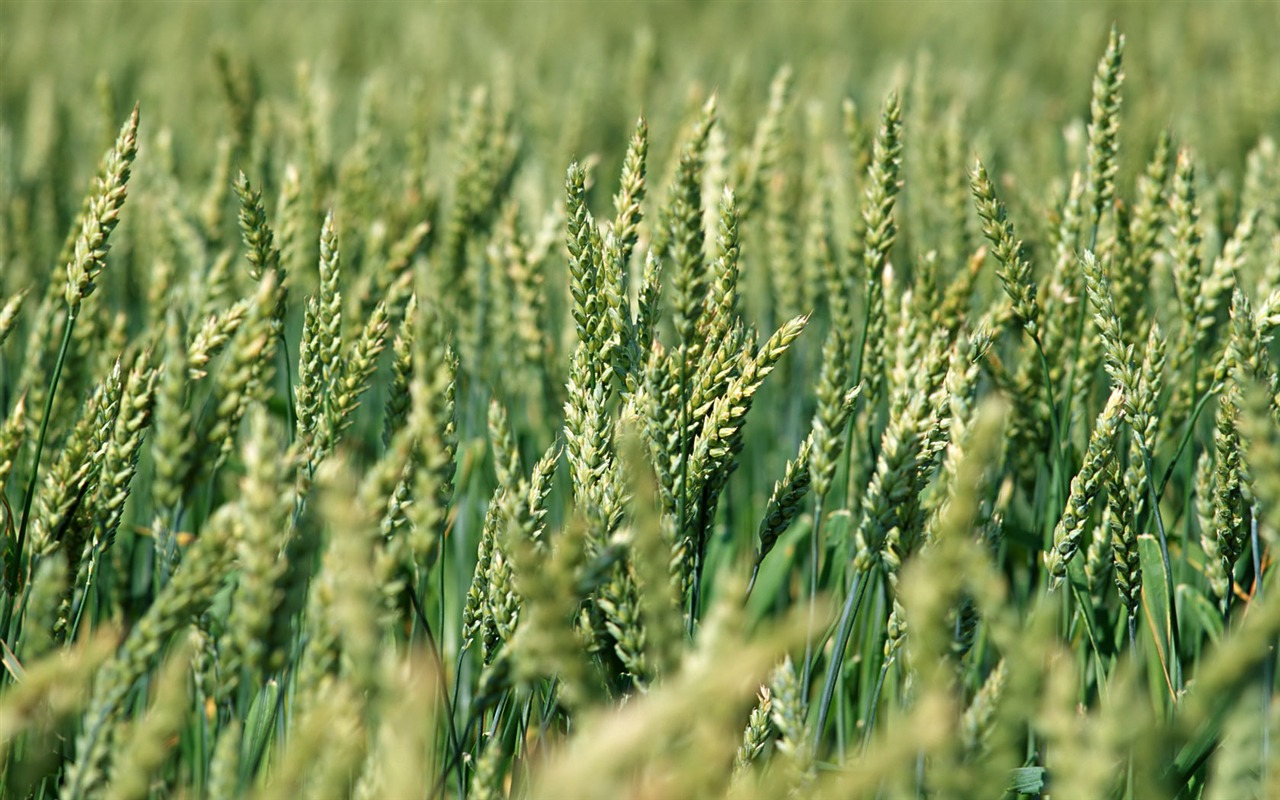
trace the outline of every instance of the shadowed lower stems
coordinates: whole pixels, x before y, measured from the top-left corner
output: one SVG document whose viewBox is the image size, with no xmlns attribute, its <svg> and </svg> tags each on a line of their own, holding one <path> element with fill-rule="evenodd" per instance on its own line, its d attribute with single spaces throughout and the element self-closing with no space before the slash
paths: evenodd
<svg viewBox="0 0 1280 800">
<path fill-rule="evenodd" d="M 819 702 L 816 721 L 813 730 L 815 755 L 820 742 L 834 696 L 837 680 L 841 670 L 845 652 L 853 626 L 872 575 L 872 570 L 857 570 L 854 575 L 853 582 L 843 608 L 838 626 L 834 645 L 824 679 L 823 691 Z"/>
</svg>

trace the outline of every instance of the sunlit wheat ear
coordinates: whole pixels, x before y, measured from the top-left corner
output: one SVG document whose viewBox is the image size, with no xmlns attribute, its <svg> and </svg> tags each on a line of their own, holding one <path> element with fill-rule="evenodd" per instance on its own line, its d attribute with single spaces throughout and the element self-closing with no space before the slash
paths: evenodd
<svg viewBox="0 0 1280 800">
<path fill-rule="evenodd" d="M 859 523 L 854 535 L 855 548 L 854 564 L 857 571 L 864 572 L 883 563 L 893 533 L 901 543 L 911 543 L 918 532 L 912 528 L 917 521 L 913 503 L 897 503 L 895 497 L 916 498 L 929 476 L 933 453 L 929 452 L 929 439 L 938 429 L 940 405 L 935 404 L 935 395 L 944 382 L 948 362 L 944 338 L 937 338 L 911 384 L 901 388 L 898 402 L 894 403 L 873 474 L 862 500 Z"/>
<path fill-rule="evenodd" d="M 233 340 L 214 389 L 215 406 L 203 422 L 201 453 L 210 460 L 200 465 L 191 465 L 197 470 L 220 465 L 234 450 L 241 422 L 251 402 L 265 394 L 273 371 L 271 361 L 279 340 L 275 333 L 275 311 L 282 293 L 272 274 L 268 274 L 258 286 L 249 312 Z"/>
<path fill-rule="evenodd" d="M 807 325 L 808 317 L 797 317 L 784 324 L 743 364 L 741 374 L 731 381 L 723 395 L 711 403 L 701 424 L 701 432 L 693 441 L 688 452 L 688 467 L 679 471 L 680 488 L 687 493 L 686 497 L 705 498 L 700 508 L 705 516 L 700 520 L 688 511 L 699 507 L 678 502 L 676 552 L 685 561 L 684 576 L 691 590 L 700 576 L 700 563 L 706 543 L 706 535 L 715 507 L 742 448 L 743 429 L 757 392 Z"/>
<path fill-rule="evenodd" d="M 1138 381 L 1129 423 L 1133 435 L 1131 440 L 1129 469 L 1125 471 L 1125 483 L 1133 504 L 1135 517 L 1141 515 L 1147 507 L 1149 474 L 1145 454 L 1154 453 L 1157 442 L 1159 419 L 1159 402 L 1165 385 L 1166 343 L 1161 326 L 1157 322 L 1152 322 L 1138 375 Z"/>
<path fill-rule="evenodd" d="M 521 602 L 515 586 L 509 546 L 505 542 L 506 532 L 514 530 L 515 518 L 521 514 L 516 508 L 528 509 L 528 492 L 519 462 L 519 455 L 505 410 L 495 399 L 490 403 L 488 424 L 490 441 L 498 483 L 488 509 L 477 554 L 477 566 L 464 610 L 464 625 L 470 637 L 480 631 L 486 664 L 492 661 L 499 645 L 510 640 L 518 622 Z"/>
<path fill-rule="evenodd" d="M 210 361 L 224 349 L 234 336 L 247 315 L 251 305 L 247 299 L 242 299 L 220 313 L 207 317 L 204 322 L 191 339 L 187 356 L 187 370 L 192 380 L 198 380 L 208 376 L 206 369 Z"/>
<path fill-rule="evenodd" d="M 402 430 L 389 445 L 383 456 L 361 479 L 358 491 L 361 503 L 377 521 L 379 537 L 374 548 L 373 570 L 381 598 L 379 624 L 390 629 L 398 622 L 408 622 L 410 614 L 415 613 L 406 591 L 415 577 L 415 565 L 411 563 L 408 542 L 403 532 L 408 523 L 406 512 L 412 501 L 409 488 L 416 465 L 414 461 L 414 438 L 409 430 Z"/>
<path fill-rule="evenodd" d="M 341 351 L 343 346 L 342 315 L 342 297 L 339 287 L 341 259 L 334 215 L 331 210 L 325 217 L 321 230 L 319 246 L 319 278 L 318 295 L 308 299 L 304 312 L 304 320 L 299 352 L 299 380 L 296 388 L 297 412 L 297 432 L 300 437 L 313 438 L 319 435 L 325 423 L 326 404 L 336 388 L 341 366 Z"/>
<path fill-rule="evenodd" d="M 967 750 L 974 751 L 984 746 L 994 720 L 997 705 L 1001 702 L 1008 671 L 1005 662 L 1001 661 L 990 673 L 964 713 L 961 722 L 961 742 Z"/>
<path fill-rule="evenodd" d="M 1014 316 L 1034 339 L 1040 333 L 1040 312 L 1037 300 L 1037 290 L 1031 266 L 1025 254 L 1022 242 L 1015 237 L 1013 225 L 1008 221 L 1006 207 L 996 197 L 994 187 L 982 162 L 978 161 L 973 172 L 972 186 L 984 235 L 992 244 L 994 254 L 1001 266 L 998 276 L 1011 302 Z"/>
<path fill-rule="evenodd" d="M 569 267 L 571 279 L 572 315 L 580 347 L 597 352 L 601 343 L 596 339 L 595 314 L 598 300 L 597 288 L 600 256 L 593 251 L 592 233 L 595 223 L 586 207 L 585 196 L 586 171 L 576 162 L 569 167 L 565 182 L 565 189 L 567 197 L 565 242 L 569 257 Z"/>
<path fill-rule="evenodd" d="M 309 266 L 305 261 L 306 256 L 310 251 L 310 243 L 302 240 L 308 233 L 307 209 L 303 207 L 305 202 L 301 173 L 297 165 L 290 163 L 285 165 L 277 203 L 276 217 L 279 233 L 282 267 L 286 273 L 297 276 Z"/>
<path fill-rule="evenodd" d="M 3 346 L 4 342 L 15 326 L 28 294 L 25 290 L 11 295 L 0 308 L 0 346 Z"/>
<path fill-rule="evenodd" d="M 71 262 L 67 266 L 66 302 L 73 312 L 95 291 L 97 279 L 106 265 L 110 236 L 119 222 L 133 163 L 138 151 L 138 109 L 136 105 L 132 114 L 122 128 L 114 145 L 105 158 L 76 238 Z"/>
<path fill-rule="evenodd" d="M 121 401 L 104 458 L 101 478 L 98 484 L 97 508 L 95 514 L 93 543 L 104 551 L 110 549 L 124 515 L 125 504 L 130 495 L 144 440 L 151 423 L 157 377 L 156 370 L 151 366 L 152 354 L 147 351 L 136 358 L 123 385 Z"/>
<path fill-rule="evenodd" d="M 1199 288 L 1206 278 L 1201 247 L 1202 234 L 1200 221 L 1201 211 L 1196 192 L 1196 162 L 1190 150 L 1184 148 L 1178 153 L 1169 196 L 1171 244 L 1169 254 L 1177 297 L 1181 334 L 1174 339 L 1170 359 L 1170 371 L 1181 378 L 1174 385 L 1174 394 L 1167 413 L 1174 420 L 1181 420 L 1188 413 L 1195 399 L 1193 395 L 1195 376 L 1190 374 L 1198 347 L 1201 308 L 1196 305 L 1200 294 Z"/>
<path fill-rule="evenodd" d="M 720 202 L 713 259 L 704 308 L 697 325 L 698 357 L 693 373 L 698 376 L 690 390 L 688 404 L 695 414 L 724 393 L 728 381 L 739 367 L 737 360 L 741 353 L 739 310 L 740 306 L 741 250 L 738 203 L 734 194 L 726 188 Z"/>
<path fill-rule="evenodd" d="M 1089 195 L 1092 207 L 1091 222 L 1096 232 L 1104 211 L 1115 197 L 1115 183 L 1119 168 L 1117 154 L 1118 148 L 1119 115 L 1121 100 L 1120 91 L 1124 78 L 1122 65 L 1125 37 L 1112 26 L 1106 50 L 1098 65 L 1094 80 L 1090 110 L 1091 120 L 1088 131 L 1088 171 Z"/>
<path fill-rule="evenodd" d="M 37 513 L 32 522 L 30 548 L 37 558 L 46 556 L 60 547 L 67 556 L 69 564 L 78 565 L 87 532 L 84 528 L 72 524 L 79 510 L 82 496 L 97 481 L 106 453 L 106 443 L 117 412 L 123 385 L 123 372 L 118 361 L 112 371 L 99 382 L 82 408 L 80 416 L 63 445 L 62 451 L 46 472 L 35 502 Z M 75 533 L 69 539 L 66 533 Z"/>
<path fill-rule="evenodd" d="M 270 637 L 273 615 L 284 598 L 280 584 L 290 563 L 281 555 L 290 533 L 289 518 L 294 506 L 293 493 L 279 489 L 291 484 L 292 454 L 286 454 L 277 433 L 261 409 L 253 409 L 250 414 L 248 435 L 241 451 L 247 474 L 241 485 L 242 534 L 235 543 L 239 578 L 227 621 L 228 635 L 223 645 L 225 692 L 229 694 L 236 690 L 241 680 L 256 684 L 267 669 L 271 645 Z"/>
<path fill-rule="evenodd" d="M 804 499 L 810 490 L 812 472 L 809 468 L 813 439 L 812 435 L 803 441 L 795 458 L 787 462 L 783 477 L 776 482 L 758 529 L 755 561 L 757 566 L 762 563 L 776 545 L 778 540 L 801 512 Z"/>
<path fill-rule="evenodd" d="M 878 402 L 885 384 L 885 343 L 886 320 L 885 285 L 889 272 L 889 254 L 896 239 L 898 230 L 893 211 L 898 193 L 903 145 L 902 141 L 903 129 L 900 98 L 892 92 L 884 103 L 867 170 L 859 219 L 862 237 L 859 243 L 865 294 L 865 322 L 858 357 L 861 368 L 855 379 L 864 385 L 868 402 Z"/>
<path fill-rule="evenodd" d="M 1082 567 L 1090 602 L 1102 607 L 1106 601 L 1105 596 L 1112 581 L 1112 570 L 1113 564 L 1111 539 L 1113 532 L 1110 516 L 1110 508 L 1105 508 L 1102 523 L 1097 527 L 1089 541 Z"/>
<path fill-rule="evenodd" d="M 616 227 L 605 230 L 602 237 L 598 237 L 601 262 L 597 283 L 605 319 L 598 337 L 602 338 L 601 355 L 607 371 L 611 371 L 623 388 L 635 384 L 641 359 L 636 326 L 631 312 L 630 289 L 632 283 L 631 252 L 635 243 L 624 240 L 622 236 L 636 237 L 635 227 L 639 224 L 639 211 L 633 219 L 621 214 L 614 222 L 632 229 L 619 232 Z M 623 181 L 630 177 L 624 173 Z"/>
<path fill-rule="evenodd" d="M 783 319 L 816 310 L 806 303 L 805 277 L 799 251 L 800 203 L 797 188 L 799 181 L 793 163 L 781 159 L 782 151 L 797 138 L 796 125 L 790 121 L 789 104 L 785 93 L 790 71 L 784 67 L 773 86 L 780 92 L 771 99 L 777 101 L 773 149 L 767 169 L 759 176 L 761 193 L 760 210 L 762 218 L 760 228 L 764 236 L 763 251 L 771 266 L 769 270 L 775 319 Z"/>
<path fill-rule="evenodd" d="M 734 767 L 734 781 L 742 780 L 760 756 L 773 734 L 772 719 L 772 692 L 768 686 L 762 686 L 759 692 L 757 704 L 752 708 L 747 724 L 743 732 L 742 741 L 735 756 Z"/>
<path fill-rule="evenodd" d="M 670 197 L 659 219 L 659 231 L 655 238 L 654 249 L 658 256 L 670 265 L 667 271 L 670 281 L 674 328 L 678 342 L 690 346 L 693 342 L 693 332 L 701 312 L 706 289 L 706 272 L 703 264 L 705 240 L 703 221 L 702 175 L 705 163 L 705 151 L 708 135 L 716 120 L 716 100 L 713 96 L 706 104 L 684 143 Z"/>
<path fill-rule="evenodd" d="M 483 645 L 486 663 L 492 660 L 492 655 L 496 654 L 497 634 L 493 619 L 486 606 L 489 598 L 489 578 L 498 544 L 497 538 L 501 531 L 503 523 L 502 509 L 499 499 L 503 490 L 500 486 L 491 500 L 480 532 L 476 555 L 476 565 L 470 588 L 467 592 L 462 614 L 462 645 L 465 650 L 478 641 Z"/>
<path fill-rule="evenodd" d="M 1101 263 L 1091 251 L 1085 251 L 1081 260 L 1089 302 L 1095 311 L 1094 320 L 1097 326 L 1106 370 L 1122 394 L 1125 410 L 1131 417 L 1143 413 L 1138 407 L 1140 374 L 1134 346 L 1127 341 L 1115 300 Z M 1146 431 L 1146 419 L 1144 415 L 1140 421 L 1138 430 L 1141 435 Z"/>
<path fill-rule="evenodd" d="M 1105 469 L 1105 481 L 1111 528 L 1111 548 L 1114 580 L 1122 602 L 1131 619 L 1135 618 L 1141 597 L 1142 574 L 1136 517 L 1130 502 L 1130 491 L 1121 479 L 1117 460 L 1112 460 Z"/>
<path fill-rule="evenodd" d="M 24 396 L 18 398 L 13 407 L 0 425 L 0 489 L 5 486 L 13 470 L 14 460 L 21 449 L 26 439 L 26 402 Z"/>
<path fill-rule="evenodd" d="M 786 113 L 793 89 L 794 70 L 788 65 L 782 65 L 775 74 L 770 84 L 768 102 L 756 125 L 750 148 L 740 169 L 741 177 L 736 183 L 741 187 L 743 214 L 750 215 L 762 203 L 772 174 L 781 156 L 781 142 Z"/>
<path fill-rule="evenodd" d="M 409 416 L 412 399 L 411 388 L 413 369 L 414 337 L 417 323 L 418 305 L 417 296 L 413 293 L 406 303 L 402 321 L 392 342 L 392 380 L 386 403 L 382 440 L 384 445 L 389 445 L 397 432 L 403 427 Z"/>
<path fill-rule="evenodd" d="M 92 438 L 91 470 L 84 475 L 84 490 L 92 487 L 94 491 L 88 506 L 81 507 L 75 514 L 82 519 L 68 530 L 60 523 L 56 533 L 75 575 L 70 607 L 66 618 L 57 620 L 56 627 L 68 636 L 75 636 L 86 605 L 92 602 L 92 594 L 98 591 L 99 574 L 105 556 L 111 548 L 124 513 L 124 506 L 130 494 L 144 434 L 149 423 L 153 398 L 155 374 L 149 363 L 152 354 L 144 353 L 136 358 L 127 378 L 120 379 L 112 407 L 99 407 L 94 426 L 97 432 Z"/>
<path fill-rule="evenodd" d="M 385 347 L 389 321 L 386 305 L 380 302 L 366 320 L 358 338 L 343 355 L 343 366 L 325 399 L 323 414 L 313 447 L 316 455 L 322 457 L 332 451 L 338 439 L 354 422 L 353 416 L 363 395 L 368 391 L 377 369 L 379 356 Z"/>
<path fill-rule="evenodd" d="M 1233 381 L 1221 397 L 1215 426 L 1214 439 L 1215 456 L 1212 483 L 1212 536 L 1216 540 L 1215 553 L 1219 563 L 1205 565 L 1211 589 L 1219 603 L 1228 603 L 1236 564 L 1245 546 L 1247 534 L 1245 526 L 1246 510 L 1243 451 L 1238 424 L 1240 397 L 1239 387 Z"/>
<path fill-rule="evenodd" d="M 1237 276 L 1245 266 L 1245 256 L 1259 219 L 1254 209 L 1246 213 L 1240 220 L 1228 239 L 1223 243 L 1222 250 L 1213 261 L 1199 287 L 1195 302 L 1197 311 L 1196 348 L 1201 348 L 1210 341 L 1219 316 L 1219 310 L 1227 296 L 1234 291 L 1240 292 Z M 1198 371 L 1194 375 L 1194 389 L 1197 396 L 1209 390 L 1215 372 L 1211 358 L 1201 357 Z"/>
<path fill-rule="evenodd" d="M 1117 433 L 1124 418 L 1124 395 L 1118 388 L 1112 394 L 1091 433 L 1085 458 L 1080 470 L 1071 482 L 1071 491 L 1067 501 L 1067 507 L 1054 531 L 1052 549 L 1045 554 L 1046 565 L 1056 584 L 1065 577 L 1068 564 L 1078 551 L 1080 541 L 1094 501 L 1102 487 L 1104 470 L 1108 462 L 1116 456 L 1114 450 Z"/>
<path fill-rule="evenodd" d="M 180 503 L 189 477 L 193 470 L 191 461 L 196 451 L 195 432 L 192 425 L 193 415 L 188 405 L 189 379 L 187 372 L 190 363 L 177 313 L 170 311 L 166 316 L 163 334 L 163 351 L 158 372 L 153 411 L 155 430 L 150 440 L 151 460 L 154 466 L 151 490 L 154 506 L 152 525 L 159 549 L 166 553 L 172 550 L 172 516 Z"/>
<path fill-rule="evenodd" d="M 837 365 L 847 363 L 848 343 L 839 334 L 830 335 L 823 348 L 824 365 L 819 374 L 818 393 L 818 408 L 812 423 L 813 452 L 810 461 L 810 467 L 815 495 L 825 498 L 831 490 L 842 449 L 845 428 L 861 391 L 861 386 L 849 388 L 847 370 Z"/>
<path fill-rule="evenodd" d="M 407 515 L 410 524 L 409 545 L 415 563 L 426 566 L 434 563 L 438 544 L 448 522 L 448 515 L 454 492 L 458 446 L 456 388 L 458 360 L 438 308 L 424 306 L 418 312 L 413 365 L 415 378 L 411 383 L 410 390 L 414 411 L 406 424 L 414 430 L 417 441 L 411 493 L 414 498 Z"/>
<path fill-rule="evenodd" d="M 1129 224 L 1130 247 L 1124 272 L 1129 289 L 1122 304 L 1122 317 L 1127 325 L 1132 325 L 1141 330 L 1153 305 L 1147 291 L 1159 247 L 1159 240 L 1167 211 L 1167 185 L 1173 162 L 1172 134 L 1167 128 L 1160 133 L 1147 167 L 1137 184 L 1137 194 Z"/>
<path fill-rule="evenodd" d="M 254 189 L 248 177 L 241 171 L 234 182 L 234 188 L 241 205 L 239 223 L 247 249 L 246 258 L 249 264 L 249 276 L 255 282 L 259 281 L 270 272 L 279 282 L 280 252 L 275 242 L 275 236 L 270 227 L 260 191 Z"/>
<path fill-rule="evenodd" d="M 770 675 L 769 688 L 771 699 L 771 720 L 779 735 L 778 748 L 788 763 L 788 768 L 794 771 L 793 781 L 799 787 L 813 780 L 814 758 L 811 748 L 809 732 L 803 717 L 805 702 L 794 665 L 789 657 Z"/>
<path fill-rule="evenodd" d="M 619 257 L 624 265 L 629 262 L 640 235 L 639 227 L 643 218 L 643 204 L 648 192 L 646 175 L 649 144 L 649 132 L 646 120 L 642 117 L 637 120 L 623 163 L 619 192 L 614 196 L 615 218 L 613 224 L 613 231 L 619 242 Z"/>
</svg>

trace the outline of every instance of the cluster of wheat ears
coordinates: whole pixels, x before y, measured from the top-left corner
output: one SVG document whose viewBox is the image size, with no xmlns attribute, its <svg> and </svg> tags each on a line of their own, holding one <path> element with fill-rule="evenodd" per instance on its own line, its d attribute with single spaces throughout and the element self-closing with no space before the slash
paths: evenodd
<svg viewBox="0 0 1280 800">
<path fill-rule="evenodd" d="M 15 177 L 12 131 L 0 137 L 4 234 L 0 255 L 0 640 L 0 795 L 17 798 L 839 798 L 870 797 L 1247 798 L 1280 791 L 1276 662 L 1280 595 L 1271 561 L 1280 546 L 1280 153 L 1273 138 L 1258 139 L 1229 191 L 1207 179 L 1174 131 L 1121 150 L 1125 39 L 1113 29 L 1094 76 L 1087 125 L 1067 134 L 1066 174 L 1032 188 L 983 165 L 999 158 L 914 82 L 870 113 L 847 102 L 835 137 L 817 107 L 799 116 L 792 71 L 778 70 L 749 135 L 729 135 L 721 96 L 706 92 L 663 120 L 673 151 L 656 181 L 646 120 L 634 124 L 615 184 L 599 156 L 553 165 L 529 155 L 510 96 L 479 90 L 454 101 L 443 164 L 413 143 L 393 160 L 373 109 L 340 161 L 325 146 L 323 89 L 304 73 L 302 102 L 270 115 L 249 63 L 225 52 L 216 63 L 228 119 L 199 182 L 175 168 L 183 142 L 103 88 L 102 108 L 119 127 L 77 212 L 55 178 Z"/>
</svg>

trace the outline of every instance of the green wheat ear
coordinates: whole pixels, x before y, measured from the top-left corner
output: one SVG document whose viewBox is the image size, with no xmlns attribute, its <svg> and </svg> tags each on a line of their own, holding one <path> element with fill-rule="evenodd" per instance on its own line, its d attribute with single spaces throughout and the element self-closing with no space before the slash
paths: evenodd
<svg viewBox="0 0 1280 800">
<path fill-rule="evenodd" d="M 0 346 L 3 346 L 5 340 L 14 328 L 29 292 L 25 290 L 16 293 L 7 299 L 0 309 Z"/>
<path fill-rule="evenodd" d="M 1113 24 L 1105 52 L 1098 65 L 1094 80 L 1090 110 L 1091 120 L 1088 130 L 1088 195 L 1091 199 L 1091 220 L 1096 241 L 1098 227 L 1104 211 L 1114 199 L 1116 190 L 1115 183 L 1119 168 L 1117 155 L 1118 149 L 1119 113 L 1121 101 L 1120 89 L 1124 79 L 1122 64 L 1125 38 Z"/>
<path fill-rule="evenodd" d="M 1014 316 L 1033 338 L 1039 336 L 1041 315 L 1037 300 L 1037 290 L 1031 265 L 1028 260 L 1021 241 L 1016 238 L 1012 224 L 1007 220 L 1007 208 L 996 197 L 994 186 L 983 163 L 979 159 L 973 172 L 972 188 L 984 234 L 993 246 L 993 252 L 1002 267 L 998 275 L 1011 303 Z"/>
<path fill-rule="evenodd" d="M 138 132 L 139 112 L 136 104 L 133 112 L 122 128 L 114 144 L 107 154 L 91 195 L 76 238 L 72 258 L 67 267 L 66 302 L 75 312 L 96 288 L 96 281 L 105 267 L 111 234 L 119 223 L 121 210 L 126 199 L 127 187 L 138 150 Z"/>
<path fill-rule="evenodd" d="M 1046 564 L 1057 585 L 1065 576 L 1068 564 L 1077 553 L 1083 533 L 1093 502 L 1100 492 L 1103 482 L 1103 473 L 1111 459 L 1115 457 L 1115 440 L 1124 417 L 1124 393 L 1116 389 L 1096 422 L 1081 469 L 1071 481 L 1071 491 L 1067 501 L 1067 507 L 1054 531 L 1052 548 L 1045 556 Z"/>
</svg>

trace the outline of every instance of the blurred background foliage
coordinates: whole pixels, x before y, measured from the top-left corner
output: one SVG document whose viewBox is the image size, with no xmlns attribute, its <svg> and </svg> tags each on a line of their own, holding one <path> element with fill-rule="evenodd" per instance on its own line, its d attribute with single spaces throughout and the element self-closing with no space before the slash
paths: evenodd
<svg viewBox="0 0 1280 800">
<path fill-rule="evenodd" d="M 1145 149 L 1161 128 L 1171 125 L 1211 169 L 1238 168 L 1259 134 L 1280 129 L 1279 4 L 1262 2 L 818 2 L 429 2 L 0 2 L 0 115 L 31 170 L 46 147 L 75 153 L 76 177 L 91 170 L 108 132 L 97 115 L 67 112 L 100 104 L 104 85 L 123 107 L 139 99 L 153 121 L 173 130 L 181 170 L 199 170 L 211 155 L 199 138 L 224 130 L 228 121 L 214 55 L 221 52 L 252 67 L 261 95 L 286 101 L 298 93 L 298 64 L 307 63 L 332 103 L 327 134 L 338 150 L 353 141 L 365 105 L 391 120 L 431 119 L 435 128 L 417 132 L 430 140 L 446 120 L 451 97 L 483 83 L 508 96 L 522 136 L 557 183 L 562 164 L 574 155 L 605 151 L 617 159 L 634 118 L 686 112 L 700 94 L 720 92 L 729 135 L 750 136 L 756 101 L 782 63 L 793 65 L 798 97 L 834 110 L 845 96 L 873 109 L 888 88 L 902 88 L 920 67 L 928 68 L 929 92 L 956 107 L 1002 158 L 1013 159 L 1020 169 L 1060 172 L 1065 160 L 1045 128 L 1062 128 L 1087 117 L 1090 71 L 1112 22 L 1127 34 L 1125 143 Z M 656 154 L 677 134 L 672 126 L 653 124 Z"/>
</svg>

